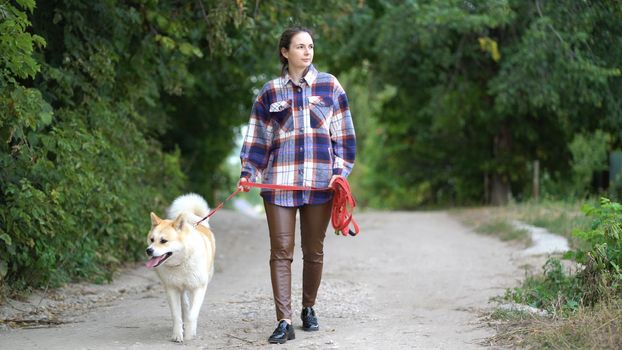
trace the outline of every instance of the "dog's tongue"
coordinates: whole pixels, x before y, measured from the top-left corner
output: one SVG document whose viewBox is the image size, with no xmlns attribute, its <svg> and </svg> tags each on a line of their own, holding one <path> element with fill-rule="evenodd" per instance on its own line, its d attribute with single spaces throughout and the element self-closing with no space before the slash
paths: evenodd
<svg viewBox="0 0 622 350">
<path fill-rule="evenodd" d="M 152 257 L 151 259 L 147 261 L 146 266 L 148 268 L 152 268 L 155 266 L 164 259 L 166 255 L 162 255 L 157 257 Z"/>
</svg>

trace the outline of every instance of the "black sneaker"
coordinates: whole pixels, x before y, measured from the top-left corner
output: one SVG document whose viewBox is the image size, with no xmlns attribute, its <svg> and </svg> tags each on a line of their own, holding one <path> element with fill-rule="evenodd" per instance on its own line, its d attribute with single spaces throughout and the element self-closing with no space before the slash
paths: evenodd
<svg viewBox="0 0 622 350">
<path fill-rule="evenodd" d="M 285 320 L 281 320 L 271 336 L 270 336 L 268 340 L 270 344 L 284 344 L 287 340 L 291 340 L 295 339 L 295 334 L 294 327 L 286 322 Z"/>
<path fill-rule="evenodd" d="M 305 331 L 318 331 L 319 329 L 319 325 L 314 311 L 312 307 L 304 307 L 301 313 L 302 324 L 303 323 L 302 329 Z"/>
</svg>

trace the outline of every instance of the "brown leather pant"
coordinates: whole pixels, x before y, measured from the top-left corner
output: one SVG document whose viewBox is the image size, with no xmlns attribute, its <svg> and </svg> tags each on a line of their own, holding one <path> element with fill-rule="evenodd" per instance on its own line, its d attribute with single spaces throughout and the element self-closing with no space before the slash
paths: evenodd
<svg viewBox="0 0 622 350">
<path fill-rule="evenodd" d="M 283 207 L 264 202 L 269 229 L 271 250 L 270 259 L 271 277 L 273 293 L 276 309 L 277 321 L 284 319 L 292 319 L 291 294 L 291 264 L 293 260 L 295 233 L 296 211 L 300 211 L 301 244 L 303 255 L 303 284 L 302 307 L 314 306 L 321 279 L 323 264 L 323 243 L 331 212 L 332 200 L 327 203 L 316 205 L 304 205 L 300 207 Z"/>
</svg>

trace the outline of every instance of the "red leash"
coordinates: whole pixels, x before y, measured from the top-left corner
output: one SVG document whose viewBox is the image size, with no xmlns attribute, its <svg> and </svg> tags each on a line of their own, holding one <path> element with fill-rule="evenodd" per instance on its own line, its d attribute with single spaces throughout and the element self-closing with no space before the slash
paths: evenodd
<svg viewBox="0 0 622 350">
<path fill-rule="evenodd" d="M 356 203 L 350 189 L 348 181 L 342 177 L 337 177 L 333 182 L 332 187 L 334 194 L 332 211 L 331 216 L 331 220 L 336 234 L 340 233 L 344 236 L 348 234 L 355 237 L 359 232 L 359 227 L 353 217 L 353 213 Z M 354 226 L 354 231 L 349 228 L 350 224 Z"/>
<path fill-rule="evenodd" d="M 353 217 L 353 211 L 356 205 L 354 197 L 353 197 L 348 183 L 346 179 L 342 177 L 337 177 L 333 183 L 331 188 L 320 188 L 300 186 L 293 186 L 269 184 L 262 184 L 250 182 L 245 182 L 243 186 L 277 190 L 304 190 L 319 191 L 334 190 L 333 204 L 331 216 L 332 223 L 336 234 L 356 236 L 359 232 L 359 227 Z M 242 190 L 238 188 L 215 208 L 194 225 L 198 225 L 203 221 L 207 219 L 223 207 L 224 203 L 230 200 Z M 354 231 L 349 228 L 350 224 L 354 226 Z"/>
<path fill-rule="evenodd" d="M 195 226 L 197 226 L 203 221 L 207 219 L 212 216 L 212 215 L 223 207 L 224 203 L 230 200 L 231 199 L 240 192 L 242 191 L 239 188 L 235 191 L 224 200 L 226 201 L 221 202 L 217 207 L 210 211 L 207 215 L 197 222 L 196 221 Z"/>
</svg>

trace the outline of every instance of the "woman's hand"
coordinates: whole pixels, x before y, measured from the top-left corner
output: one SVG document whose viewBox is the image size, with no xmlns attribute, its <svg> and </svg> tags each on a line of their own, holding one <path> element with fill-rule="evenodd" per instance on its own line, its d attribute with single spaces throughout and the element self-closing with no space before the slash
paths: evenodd
<svg viewBox="0 0 622 350">
<path fill-rule="evenodd" d="M 334 181 L 338 178 L 343 178 L 343 176 L 339 175 L 332 175 L 331 179 L 330 179 L 328 187 L 331 188 L 332 188 Z"/>
<path fill-rule="evenodd" d="M 238 189 L 241 191 L 245 192 L 249 192 L 250 191 L 250 187 L 245 184 L 249 181 L 248 180 L 246 177 L 241 177 L 238 183 Z"/>
</svg>

